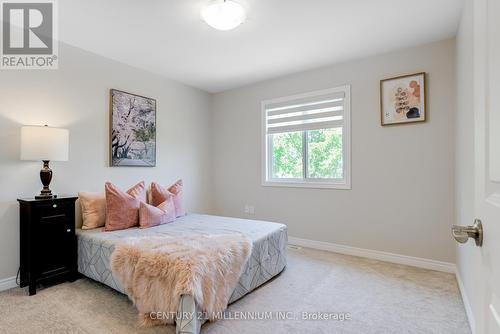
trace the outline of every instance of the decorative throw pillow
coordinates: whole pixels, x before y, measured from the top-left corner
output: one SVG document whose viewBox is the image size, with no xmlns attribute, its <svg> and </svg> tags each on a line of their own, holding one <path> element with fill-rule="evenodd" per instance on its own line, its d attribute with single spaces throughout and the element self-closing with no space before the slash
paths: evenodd
<svg viewBox="0 0 500 334">
<path fill-rule="evenodd" d="M 173 195 L 169 195 L 167 200 L 155 207 L 155 206 L 141 202 L 139 210 L 139 222 L 140 228 L 146 228 L 169 223 L 174 221 L 176 218 L 175 208 L 173 200 Z"/>
<path fill-rule="evenodd" d="M 106 182 L 105 186 L 106 206 L 106 216 L 105 231 L 109 231 L 125 229 L 138 225 L 139 211 L 140 203 L 146 201 L 145 185 L 143 181 L 142 181 L 130 189 L 126 193 L 120 190 L 110 182 Z"/>
<path fill-rule="evenodd" d="M 151 188 L 151 197 L 153 206 L 157 206 L 163 202 L 168 199 L 168 197 L 173 195 L 173 201 L 175 208 L 176 213 L 176 217 L 184 216 L 186 213 L 183 203 L 183 182 L 181 179 L 172 185 L 167 189 L 156 183 L 152 181 Z"/>
<path fill-rule="evenodd" d="M 106 201 L 104 193 L 80 192 L 79 191 L 78 195 L 80 203 L 82 210 L 82 229 L 92 229 L 104 226 L 105 225 L 106 211 Z"/>
</svg>

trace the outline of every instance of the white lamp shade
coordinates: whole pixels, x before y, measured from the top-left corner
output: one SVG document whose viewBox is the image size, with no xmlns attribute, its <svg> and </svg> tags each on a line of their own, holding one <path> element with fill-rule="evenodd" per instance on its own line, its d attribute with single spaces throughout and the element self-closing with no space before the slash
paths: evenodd
<svg viewBox="0 0 500 334">
<path fill-rule="evenodd" d="M 69 132 L 67 129 L 55 128 L 44 126 L 25 126 L 21 128 L 21 160 L 35 160 L 39 161 L 43 160 L 60 161 L 68 161 L 69 141 Z"/>
</svg>

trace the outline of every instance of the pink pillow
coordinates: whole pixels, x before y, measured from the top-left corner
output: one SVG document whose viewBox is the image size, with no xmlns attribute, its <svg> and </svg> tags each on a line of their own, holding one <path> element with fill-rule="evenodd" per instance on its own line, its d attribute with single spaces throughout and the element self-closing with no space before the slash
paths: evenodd
<svg viewBox="0 0 500 334">
<path fill-rule="evenodd" d="M 106 211 L 106 201 L 104 193 L 80 192 L 79 191 L 78 196 L 82 211 L 82 229 L 92 229 L 104 226 L 105 225 Z"/>
<path fill-rule="evenodd" d="M 175 212 L 175 208 L 173 200 L 173 195 L 169 195 L 168 199 L 156 207 L 152 205 L 141 202 L 139 210 L 139 222 L 140 228 L 146 228 L 168 223 L 172 222 L 176 219 Z"/>
<path fill-rule="evenodd" d="M 105 186 L 106 206 L 106 216 L 105 231 L 110 231 L 126 229 L 137 225 L 138 223 L 139 208 L 141 202 L 145 202 L 146 198 L 144 181 L 142 181 L 130 189 L 126 192 L 121 191 L 110 182 L 106 182 Z"/>
<path fill-rule="evenodd" d="M 181 179 L 172 185 L 167 189 L 156 183 L 152 181 L 151 188 L 152 205 L 157 206 L 168 199 L 168 197 L 173 195 L 173 201 L 175 208 L 176 213 L 176 217 L 184 216 L 186 213 L 183 203 L 183 182 Z"/>
</svg>

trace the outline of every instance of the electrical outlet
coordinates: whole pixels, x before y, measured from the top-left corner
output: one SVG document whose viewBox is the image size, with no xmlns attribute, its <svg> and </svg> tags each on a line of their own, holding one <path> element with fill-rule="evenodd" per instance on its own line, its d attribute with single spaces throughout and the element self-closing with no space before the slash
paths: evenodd
<svg viewBox="0 0 500 334">
<path fill-rule="evenodd" d="M 255 212 L 254 206 L 253 205 L 245 204 L 244 209 L 244 213 L 253 215 Z"/>
</svg>

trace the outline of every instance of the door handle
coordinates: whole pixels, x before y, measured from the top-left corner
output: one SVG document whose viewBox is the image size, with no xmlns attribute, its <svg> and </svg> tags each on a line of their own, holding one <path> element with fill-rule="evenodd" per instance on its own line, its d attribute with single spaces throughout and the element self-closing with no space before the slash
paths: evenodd
<svg viewBox="0 0 500 334">
<path fill-rule="evenodd" d="M 477 246 L 481 247 L 483 242 L 483 230 L 481 220 L 475 219 L 473 226 L 466 226 L 452 225 L 452 234 L 456 241 L 460 243 L 466 243 L 469 238 L 473 238 Z"/>
</svg>

